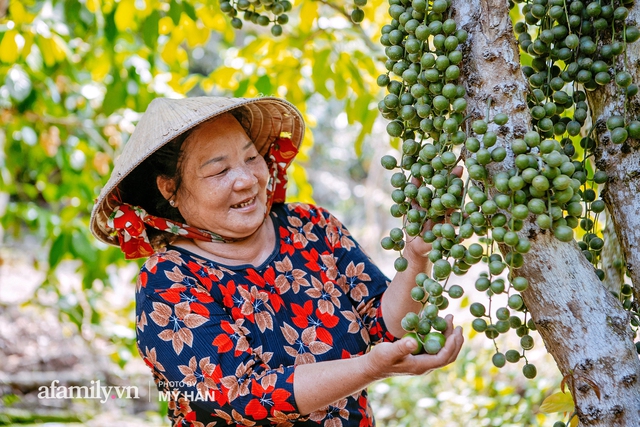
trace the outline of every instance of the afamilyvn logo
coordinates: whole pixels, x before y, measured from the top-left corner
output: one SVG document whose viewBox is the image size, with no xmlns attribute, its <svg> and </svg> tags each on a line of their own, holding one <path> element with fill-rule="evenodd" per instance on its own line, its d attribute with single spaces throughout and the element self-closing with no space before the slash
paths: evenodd
<svg viewBox="0 0 640 427">
<path fill-rule="evenodd" d="M 100 386 L 100 380 L 92 380 L 90 386 L 66 386 L 56 385 L 60 382 L 57 380 L 53 380 L 50 386 L 40 386 L 38 389 L 38 399 L 71 399 L 75 398 L 90 399 L 100 399 L 100 403 L 104 403 L 110 398 L 114 399 L 118 398 L 139 399 L 137 386 Z"/>
</svg>

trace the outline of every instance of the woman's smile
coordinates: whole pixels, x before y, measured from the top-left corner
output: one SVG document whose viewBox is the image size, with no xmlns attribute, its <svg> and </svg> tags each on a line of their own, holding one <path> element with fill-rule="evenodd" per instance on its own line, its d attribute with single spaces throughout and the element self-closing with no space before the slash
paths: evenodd
<svg viewBox="0 0 640 427">
<path fill-rule="evenodd" d="M 256 202 L 256 196 L 246 199 L 239 203 L 232 205 L 231 206 L 232 209 L 241 210 L 241 209 L 247 211 L 256 207 L 255 200 Z"/>
</svg>

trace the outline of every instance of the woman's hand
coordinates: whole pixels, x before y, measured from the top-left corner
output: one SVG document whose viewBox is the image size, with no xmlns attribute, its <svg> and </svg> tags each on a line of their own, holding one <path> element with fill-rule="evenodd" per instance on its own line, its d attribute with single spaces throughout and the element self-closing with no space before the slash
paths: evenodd
<svg viewBox="0 0 640 427">
<path fill-rule="evenodd" d="M 424 242 L 420 235 L 413 237 L 407 237 L 406 245 L 403 251 L 403 255 L 409 262 L 424 263 L 426 262 L 425 258 L 432 248 L 432 244 Z M 435 224 L 430 218 L 424 225 L 421 234 L 431 230 Z"/>
<path fill-rule="evenodd" d="M 410 353 L 416 349 L 414 339 L 406 338 L 393 343 L 381 343 L 374 346 L 370 352 L 360 357 L 341 359 L 298 365 L 295 370 L 294 383 L 295 398 L 300 414 L 307 414 L 324 407 L 340 399 L 358 392 L 366 387 L 373 381 L 397 375 L 421 375 L 451 363 L 456 359 L 463 342 L 462 329 L 453 327 L 453 318 L 450 314 L 446 319 L 448 327 L 444 334 L 446 338 L 445 346 L 435 355 L 424 354 L 416 355 Z"/>
<path fill-rule="evenodd" d="M 423 259 L 426 255 L 432 249 L 432 245 L 423 241 L 420 235 L 412 238 L 408 238 L 403 254 L 410 262 L 424 262 Z M 429 219 L 425 223 L 422 230 L 421 235 L 432 229 L 435 224 L 436 223 Z M 463 171 L 462 166 L 457 166 L 452 169 L 451 174 L 461 178 Z M 423 210 L 417 203 L 413 202 L 412 208 Z M 418 186 L 420 186 L 415 177 L 411 180 Z M 449 215 L 450 211 L 446 213 Z"/>
<path fill-rule="evenodd" d="M 435 369 L 445 366 L 456 360 L 464 340 L 461 327 L 453 328 L 453 315 L 447 315 L 446 319 L 448 326 L 444 334 L 446 338 L 445 346 L 435 355 L 424 354 L 414 355 L 410 354 L 416 349 L 416 342 L 410 338 L 404 338 L 393 343 L 382 343 L 375 345 L 369 353 L 362 357 L 367 374 L 373 381 L 397 375 L 420 375 L 428 373 Z"/>
</svg>

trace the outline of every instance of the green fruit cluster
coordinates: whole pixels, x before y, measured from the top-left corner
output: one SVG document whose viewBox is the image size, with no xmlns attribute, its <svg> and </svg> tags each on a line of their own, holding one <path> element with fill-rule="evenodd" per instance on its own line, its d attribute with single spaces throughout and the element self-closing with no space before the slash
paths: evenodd
<svg viewBox="0 0 640 427">
<path fill-rule="evenodd" d="M 563 163 L 559 166 L 562 173 L 571 177 L 571 189 L 578 187 L 576 180 L 582 184 L 568 203 L 560 207 L 564 210 L 560 221 L 565 220 L 568 227 L 581 229 L 582 237 L 578 244 L 584 255 L 596 268 L 596 273 L 602 281 L 606 275 L 599 267 L 604 241 L 598 226 L 599 214 L 605 210 L 605 202 L 597 197 L 598 186 L 607 183 L 608 177 L 604 171 L 598 170 L 592 159 L 594 149 L 600 144 L 625 144 L 627 140 L 640 138 L 640 121 L 628 115 L 627 104 L 639 91 L 626 67 L 628 61 L 618 59 L 624 57 L 628 44 L 640 40 L 640 31 L 633 21 L 627 20 L 633 0 L 602 2 L 591 0 L 534 0 L 521 6 L 525 21 L 516 23 L 514 27 L 522 52 L 531 56 L 531 65 L 521 68 L 532 89 L 528 102 L 535 131 L 546 140 L 557 140 L 555 150 L 571 158 L 575 168 L 572 174 L 564 173 L 571 168 Z M 623 110 L 614 112 L 605 122 L 607 132 L 598 141 L 593 135 L 593 128 L 586 127 L 589 110 L 586 100 L 586 92 L 593 91 L 604 85 L 614 85 L 622 99 L 626 99 Z M 631 325 L 637 333 L 640 322 L 639 305 L 634 299 L 629 285 L 624 285 L 618 296 L 624 307 L 631 312 Z M 616 267 L 624 271 L 624 260 L 615 260 Z M 552 216 L 551 226 L 558 237 Z M 544 226 L 550 223 L 543 217 Z M 538 215 L 538 225 L 543 226 Z"/>
<path fill-rule="evenodd" d="M 231 25 L 236 29 L 242 29 L 243 22 L 250 22 L 265 27 L 271 25 L 271 33 L 275 36 L 280 36 L 283 31 L 282 25 L 286 24 L 289 19 L 287 12 L 291 11 L 292 7 L 292 3 L 288 0 L 222 0 L 220 3 L 220 10 L 232 18 Z M 239 17 L 242 11 L 242 18 Z"/>
<path fill-rule="evenodd" d="M 498 367 L 524 360 L 523 376 L 533 379 L 537 369 L 526 360 L 526 352 L 534 346 L 530 331 L 536 330 L 520 294 L 529 286 L 527 279 L 516 274 L 532 244 L 522 231 L 525 221 L 532 221 L 564 243 L 573 241 L 576 228 L 583 235 L 578 243 L 585 257 L 595 265 L 597 275 L 604 280 L 604 271 L 598 268 L 603 243 L 597 219 L 606 206 L 598 196 L 598 188 L 608 180 L 607 174 L 594 168 L 592 152 L 599 142 L 587 127 L 589 111 L 585 93 L 614 80 L 622 96 L 629 98 L 638 92 L 627 71 L 615 69 L 628 44 L 640 38 L 637 28 L 625 25 L 626 7 L 622 4 L 615 7 L 588 0 L 533 0 L 520 6 L 525 20 L 514 25 L 524 55 L 531 55 L 531 65 L 521 68 L 532 89 L 527 99 L 532 119 L 530 131 L 511 141 L 498 141 L 501 127 L 508 123 L 508 114 L 492 112 L 489 99 L 485 117 L 472 120 L 466 116 L 466 91 L 460 80 L 464 57 L 461 49 L 469 35 L 450 17 L 451 0 L 389 0 L 390 23 L 381 28 L 380 43 L 385 47 L 387 72 L 376 80 L 388 93 L 378 104 L 382 116 L 389 120 L 387 133 L 401 140 L 401 160 L 387 154 L 381 160 L 383 167 L 392 171 L 392 216 L 403 219 L 403 226 L 395 228 L 380 243 L 386 249 L 401 252 L 394 265 L 397 271 L 404 271 L 409 263 L 401 254 L 408 239 L 421 238 L 433 246 L 428 256 L 433 265 L 431 275 L 419 274 L 410 296 L 424 305 L 420 313 L 410 313 L 403 323 L 404 329 L 422 336 L 444 324 L 440 311 L 448 308 L 449 298 L 459 298 L 465 290 L 448 282 L 453 275 L 462 276 L 476 263 L 485 262 L 488 270 L 477 279 L 474 286 L 491 298 L 498 294 L 507 294 L 508 304 L 489 313 L 483 303 L 473 303 L 470 308 L 475 317 L 473 328 L 493 340 L 513 329 L 520 338 L 520 350 L 497 351 L 493 363 Z M 626 118 L 622 112 L 606 121 L 609 141 L 621 145 L 628 138 L 640 138 L 640 122 Z M 512 152 L 506 171 L 490 176 L 488 165 L 504 162 Z M 464 181 L 452 171 L 463 159 L 469 178 Z M 423 228 L 428 220 L 435 224 L 429 231 Z M 480 243 L 465 243 L 475 235 Z"/>
</svg>

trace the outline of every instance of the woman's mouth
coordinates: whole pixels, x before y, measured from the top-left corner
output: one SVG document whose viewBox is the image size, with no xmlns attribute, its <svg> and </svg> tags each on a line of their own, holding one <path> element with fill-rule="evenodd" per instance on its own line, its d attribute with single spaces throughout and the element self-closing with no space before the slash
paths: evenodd
<svg viewBox="0 0 640 427">
<path fill-rule="evenodd" d="M 231 208 L 236 209 L 240 209 L 249 206 L 255 201 L 256 197 L 252 197 L 252 198 L 246 200 L 242 202 L 237 204 L 231 205 Z"/>
</svg>

